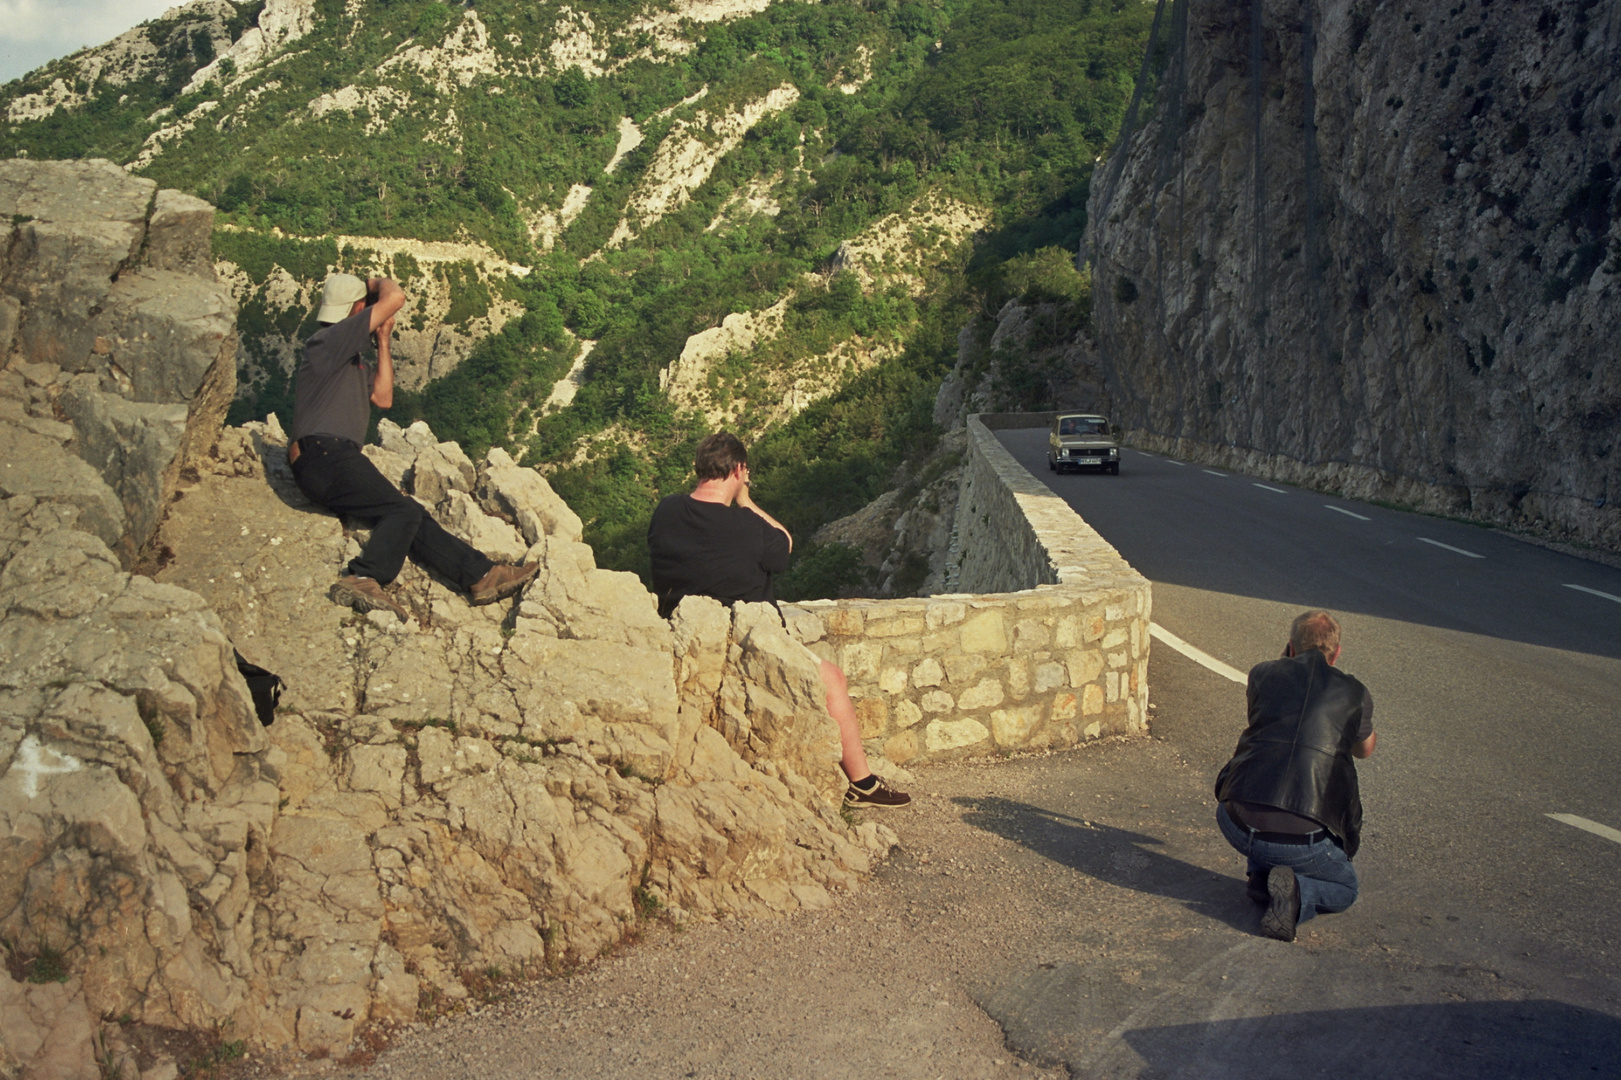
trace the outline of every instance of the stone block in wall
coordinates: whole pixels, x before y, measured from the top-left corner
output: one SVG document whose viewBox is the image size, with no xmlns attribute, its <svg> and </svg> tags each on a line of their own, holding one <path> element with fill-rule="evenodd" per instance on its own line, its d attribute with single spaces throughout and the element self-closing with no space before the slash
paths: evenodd
<svg viewBox="0 0 1621 1080">
<path fill-rule="evenodd" d="M 997 608 L 977 610 L 966 618 L 959 631 L 961 648 L 966 653 L 982 653 L 1001 654 L 1007 650 L 1007 641 L 1003 611 Z"/>
<path fill-rule="evenodd" d="M 966 711 L 977 710 L 999 705 L 1003 702 L 1005 695 L 1001 682 L 994 678 L 982 678 L 973 686 L 959 694 L 957 700 L 957 708 Z"/>
<path fill-rule="evenodd" d="M 1033 730 L 1044 719 L 1040 705 L 995 710 L 990 715 L 992 733 L 998 746 L 1006 748 L 1018 748 L 1026 745 Z"/>
<path fill-rule="evenodd" d="M 896 764 L 903 765 L 916 759 L 920 751 L 919 737 L 915 730 L 907 729 L 899 732 L 885 741 L 882 747 L 883 756 Z"/>
<path fill-rule="evenodd" d="M 991 661 L 984 655 L 979 653 L 948 653 L 943 659 L 948 682 L 952 685 L 957 686 L 969 683 L 976 679 Z"/>
<path fill-rule="evenodd" d="M 991 734 L 985 725 L 972 717 L 958 720 L 938 720 L 930 722 L 925 729 L 925 748 L 932 752 L 972 750 L 982 748 L 989 749 Z"/>
</svg>

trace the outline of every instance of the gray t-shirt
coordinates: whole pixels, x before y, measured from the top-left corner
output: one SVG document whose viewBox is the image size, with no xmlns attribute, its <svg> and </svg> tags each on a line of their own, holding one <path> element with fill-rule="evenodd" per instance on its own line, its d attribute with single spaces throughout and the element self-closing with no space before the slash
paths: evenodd
<svg viewBox="0 0 1621 1080">
<path fill-rule="evenodd" d="M 369 307 L 337 323 L 324 325 L 307 339 L 296 377 L 293 421 L 290 436 L 293 440 L 316 434 L 338 436 L 363 445 L 369 422 L 373 371 L 364 354 L 369 345 L 371 312 Z"/>
</svg>

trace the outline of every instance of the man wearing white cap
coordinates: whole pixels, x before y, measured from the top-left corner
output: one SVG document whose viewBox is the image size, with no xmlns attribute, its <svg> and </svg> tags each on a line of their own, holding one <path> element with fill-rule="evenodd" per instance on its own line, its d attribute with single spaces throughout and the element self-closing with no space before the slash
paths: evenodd
<svg viewBox="0 0 1621 1080">
<path fill-rule="evenodd" d="M 409 614 L 384 588 L 398 575 L 407 554 L 469 593 L 473 604 L 486 604 L 514 594 L 536 574 L 539 564 L 499 565 L 445 530 L 414 500 L 401 492 L 361 453 L 373 403 L 384 410 L 392 406 L 393 370 L 390 347 L 394 318 L 406 299 L 398 284 L 386 278 L 362 279 L 337 272 L 326 279 L 317 319 L 321 327 L 306 341 L 297 374 L 289 459 L 298 486 L 311 501 L 342 516 L 374 520 L 370 540 L 329 591 L 332 601 L 362 610 L 389 609 L 404 622 Z M 375 333 L 377 355 L 375 370 L 366 361 L 367 347 Z"/>
</svg>

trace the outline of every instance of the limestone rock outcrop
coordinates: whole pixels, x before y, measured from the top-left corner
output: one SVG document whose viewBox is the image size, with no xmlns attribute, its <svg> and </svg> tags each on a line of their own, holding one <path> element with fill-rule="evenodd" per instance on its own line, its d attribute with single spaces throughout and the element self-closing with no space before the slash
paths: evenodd
<svg viewBox="0 0 1621 1080">
<path fill-rule="evenodd" d="M 200 200 L 129 175 L 107 161 L 48 162 L 0 161 L 0 217 L 9 218 L 9 237 L 0 257 L 0 362 L 16 359 L 0 413 L 0 452 L 11 458 L 0 471 L 0 492 L 72 492 L 86 512 L 83 523 L 130 564 L 150 539 L 183 471 L 209 450 L 235 390 L 236 308 L 228 290 L 216 280 L 209 254 L 214 209 Z M 106 491 L 79 483 L 56 484 L 35 468 L 62 475 L 82 471 L 62 458 L 77 457 L 101 476 Z M 24 459 L 38 463 L 27 478 L 18 476 Z M 25 445 L 11 446 L 14 431 Z"/>
<path fill-rule="evenodd" d="M 1165 71 L 1091 184 L 1089 250 L 1095 273 L 1095 322 L 1116 419 L 1139 444 L 1284 479 L 1532 529 L 1610 549 L 1621 548 L 1621 367 L 1612 362 L 1621 327 L 1620 87 L 1613 75 L 1621 25 L 1602 4 L 1393 5 L 1346 0 L 1261 0 L 1239 5 L 1208 0 L 1174 0 L 1158 22 Z"/>
<path fill-rule="evenodd" d="M 162 293 L 131 307 L 114 295 L 129 276 L 172 274 L 206 285 L 193 238 L 170 242 L 194 209 L 149 189 L 145 210 L 97 166 L 80 166 L 93 214 L 44 216 L 16 225 L 3 283 L 33 282 L 9 318 L 0 396 L 0 931 L 11 976 L 0 980 L 0 1065 L 13 1072 L 135 1066 L 119 1023 L 201 1031 L 319 1055 L 344 1053 L 367 1026 L 408 1021 L 470 994 L 462 978 L 537 974 L 591 960 L 657 912 L 676 920 L 776 914 L 823 906 L 862 878 L 894 838 L 874 822 L 852 827 L 839 814 L 838 748 L 810 652 L 786 634 L 770 609 L 690 601 L 668 622 L 635 576 L 598 569 L 577 517 L 540 476 L 496 449 L 477 463 L 421 425 L 384 425 L 372 460 L 453 529 L 496 556 L 540 562 L 540 574 L 518 598 L 480 608 L 410 563 L 393 588 L 412 619 L 335 607 L 325 594 L 366 533 L 308 504 L 293 482 L 278 421 L 220 430 L 208 380 L 232 364 L 227 334 L 215 364 L 198 364 L 209 316 L 117 324 L 149 328 L 79 354 L 78 329 L 53 306 L 171 315 L 192 301 Z M 286 680 L 274 722 L 262 727 L 232 649 Z M 96 302 L 90 297 L 115 245 L 133 260 Z M 62 252 L 55 285 L 18 249 Z"/>
<path fill-rule="evenodd" d="M 811 654 L 786 634 L 772 609 L 689 601 L 669 624 L 635 577 L 597 569 L 575 519 L 540 480 L 494 450 L 465 490 L 447 484 L 436 510 L 462 505 L 473 536 L 510 536 L 544 571 L 519 601 L 478 609 L 413 565 L 395 587 L 414 620 L 361 616 L 327 602 L 325 590 L 363 537 L 303 501 L 284 462 L 285 446 L 274 423 L 227 430 L 195 480 L 185 481 L 159 535 L 157 580 L 124 572 L 104 542 L 75 527 L 78 507 L 19 494 L 0 502 L 0 714 L 0 930 L 27 958 L 50 954 L 81 981 L 90 1012 L 169 1027 L 230 1028 L 255 1043 L 337 1053 L 369 1022 L 396 1022 L 465 994 L 463 971 L 541 972 L 593 958 L 654 909 L 676 918 L 766 914 L 821 906 L 858 881 L 892 838 L 872 823 L 853 830 L 837 815 L 837 746 Z M 420 427 L 388 434 L 403 472 L 439 483 L 460 454 Z M 231 654 L 232 645 L 288 682 L 275 723 L 261 730 Z M 535 533 L 480 511 L 480 502 L 501 507 Z"/>
</svg>

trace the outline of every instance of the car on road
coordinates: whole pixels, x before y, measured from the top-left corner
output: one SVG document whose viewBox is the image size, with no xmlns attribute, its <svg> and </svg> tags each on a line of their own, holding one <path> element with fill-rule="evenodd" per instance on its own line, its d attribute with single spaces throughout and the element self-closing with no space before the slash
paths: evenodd
<svg viewBox="0 0 1621 1080">
<path fill-rule="evenodd" d="M 1049 469 L 1058 472 L 1072 469 L 1095 468 L 1118 475 L 1120 467 L 1120 447 L 1105 416 L 1087 413 L 1059 413 L 1053 420 L 1050 431 L 1047 458 Z"/>
</svg>

